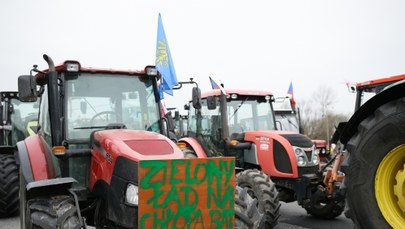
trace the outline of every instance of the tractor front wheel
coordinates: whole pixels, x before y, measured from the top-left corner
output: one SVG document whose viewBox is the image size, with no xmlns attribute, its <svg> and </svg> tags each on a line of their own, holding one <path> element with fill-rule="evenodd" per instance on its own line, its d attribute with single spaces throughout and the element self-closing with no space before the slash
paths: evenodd
<svg viewBox="0 0 405 229">
<path fill-rule="evenodd" d="M 45 197 L 32 199 L 27 202 L 26 217 L 26 228 L 33 229 L 45 229 L 49 228 L 72 229 L 77 229 L 81 228 L 81 225 L 76 206 L 75 206 L 73 197 L 62 195 L 60 196 Z"/>
<path fill-rule="evenodd" d="M 236 183 L 243 188 L 247 188 L 249 195 L 257 199 L 258 203 L 258 208 L 261 213 L 264 213 L 265 221 L 265 228 L 272 228 L 277 225 L 277 221 L 280 215 L 279 210 L 281 205 L 278 196 L 278 192 L 275 185 L 270 178 L 270 177 L 263 173 L 263 172 L 256 169 L 249 169 L 241 172 L 236 175 Z"/>
<path fill-rule="evenodd" d="M 373 115 L 362 121 L 358 128 L 357 133 L 348 141 L 347 148 L 350 153 L 350 158 L 346 183 L 348 187 L 347 194 L 347 199 L 349 207 L 347 214 L 355 223 L 360 228 L 376 229 L 379 228 L 403 228 L 405 224 L 405 129 L 405 97 L 383 105 L 375 111 Z"/>
<path fill-rule="evenodd" d="M 263 213 L 260 213 L 257 207 L 257 199 L 253 199 L 248 193 L 247 188 L 241 188 L 240 186 L 236 186 L 235 195 L 235 229 L 262 229 L 266 228 L 263 219 Z"/>
<path fill-rule="evenodd" d="M 17 164 L 15 159 L 13 155 L 0 154 L 0 218 L 16 215 L 18 213 L 19 205 L 19 197 L 18 199 L 19 191 L 19 173 Z"/>
</svg>

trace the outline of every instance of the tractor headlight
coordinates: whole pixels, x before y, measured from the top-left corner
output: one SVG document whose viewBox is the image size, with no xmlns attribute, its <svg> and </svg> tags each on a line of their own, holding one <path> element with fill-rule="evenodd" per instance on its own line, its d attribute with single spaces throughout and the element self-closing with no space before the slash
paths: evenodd
<svg viewBox="0 0 405 229">
<path fill-rule="evenodd" d="M 300 156 L 304 154 L 303 150 L 300 148 L 296 148 L 295 151 L 296 156 Z"/>
<path fill-rule="evenodd" d="M 305 156 L 298 156 L 297 158 L 297 162 L 298 166 L 305 166 L 306 165 L 306 161 L 304 157 Z"/>
<path fill-rule="evenodd" d="M 154 67 L 149 66 L 147 67 L 146 68 L 146 74 L 150 76 L 157 76 L 158 74 L 158 70 Z"/>
<path fill-rule="evenodd" d="M 68 62 L 65 64 L 66 70 L 66 71 L 71 72 L 79 72 L 80 68 L 80 67 L 79 63 L 75 62 Z"/>
<path fill-rule="evenodd" d="M 312 161 L 315 165 L 318 164 L 319 164 L 319 156 L 315 154 L 314 153 L 312 160 Z"/>
<path fill-rule="evenodd" d="M 296 157 L 297 163 L 297 165 L 301 167 L 301 166 L 305 166 L 307 164 L 307 160 L 305 154 L 305 153 L 302 148 L 296 147 L 294 147 L 294 152 Z"/>
<path fill-rule="evenodd" d="M 126 191 L 125 197 L 126 203 L 133 205 L 138 205 L 139 197 L 138 186 L 137 186 L 133 184 L 128 184 Z"/>
</svg>

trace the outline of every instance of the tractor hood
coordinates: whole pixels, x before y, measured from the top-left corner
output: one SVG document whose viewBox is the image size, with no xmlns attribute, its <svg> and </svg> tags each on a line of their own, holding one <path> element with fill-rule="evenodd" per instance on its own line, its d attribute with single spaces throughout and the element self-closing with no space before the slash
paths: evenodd
<svg viewBox="0 0 405 229">
<path fill-rule="evenodd" d="M 261 136 L 268 136 L 274 139 L 278 139 L 277 135 L 287 140 L 291 145 L 292 146 L 304 148 L 310 148 L 312 147 L 314 143 L 311 139 L 306 136 L 305 135 L 294 132 L 284 131 L 249 131 L 234 137 L 233 138 L 240 141 L 247 138 L 245 138 L 246 135 Z"/>
<path fill-rule="evenodd" d="M 294 146 L 304 148 L 311 148 L 313 145 L 314 144 L 312 140 L 306 136 L 301 134 L 295 133 L 282 132 L 280 135 L 281 136 L 288 140 L 292 146 Z"/>
<path fill-rule="evenodd" d="M 175 143 L 165 136 L 158 133 L 140 130 L 115 129 L 113 130 L 104 130 L 95 132 L 91 137 L 91 140 L 93 148 L 93 152 L 98 151 L 104 154 L 108 154 L 115 158 L 123 156 L 134 161 L 144 160 L 167 159 L 176 159 L 183 158 L 183 152 L 177 147 Z M 114 161 L 114 158 L 110 159 Z"/>
</svg>

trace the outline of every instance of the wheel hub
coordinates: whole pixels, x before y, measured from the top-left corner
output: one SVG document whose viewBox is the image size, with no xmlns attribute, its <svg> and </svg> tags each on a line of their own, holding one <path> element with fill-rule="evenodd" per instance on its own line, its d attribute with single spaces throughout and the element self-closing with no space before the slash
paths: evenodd
<svg viewBox="0 0 405 229">
<path fill-rule="evenodd" d="M 399 170 L 395 178 L 396 182 L 397 182 L 394 186 L 394 193 L 395 195 L 398 199 L 398 204 L 401 210 L 405 213 L 405 164 L 402 169 L 403 170 Z"/>
<path fill-rule="evenodd" d="M 380 210 L 386 221 L 394 228 L 402 228 L 405 223 L 405 144 L 403 144 L 390 151 L 383 159 L 377 169 L 375 180 L 375 197 Z"/>
</svg>

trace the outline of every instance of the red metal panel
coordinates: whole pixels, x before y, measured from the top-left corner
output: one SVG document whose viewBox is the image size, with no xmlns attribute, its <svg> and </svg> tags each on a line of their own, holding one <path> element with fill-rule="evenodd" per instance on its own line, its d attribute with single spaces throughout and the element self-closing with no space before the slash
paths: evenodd
<svg viewBox="0 0 405 229">
<path fill-rule="evenodd" d="M 278 131 L 258 131 L 254 132 L 247 132 L 245 135 L 245 140 L 250 142 L 254 142 L 256 146 L 257 150 L 257 158 L 260 165 L 262 169 L 267 175 L 276 177 L 291 178 L 298 178 L 298 171 L 296 159 L 295 154 L 291 145 L 288 140 L 279 135 Z M 287 173 L 281 172 L 277 170 L 274 161 L 274 149 L 273 142 L 274 140 L 278 141 L 286 150 L 292 166 L 292 173 Z"/>
</svg>

